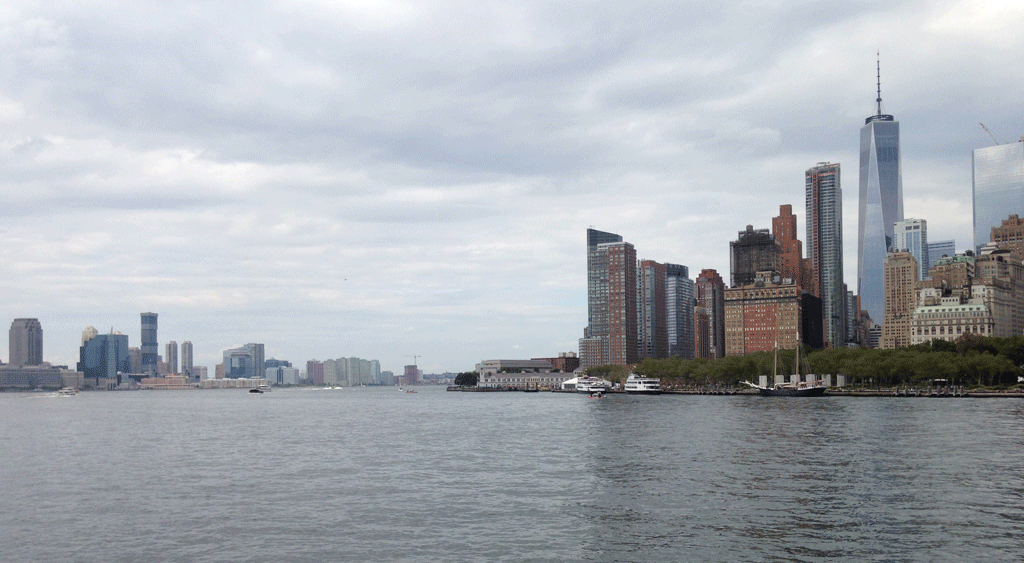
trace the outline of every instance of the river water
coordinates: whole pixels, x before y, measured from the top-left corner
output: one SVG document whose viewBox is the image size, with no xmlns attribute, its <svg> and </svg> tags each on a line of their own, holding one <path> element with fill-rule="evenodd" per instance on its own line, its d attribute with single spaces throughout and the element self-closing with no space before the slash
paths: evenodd
<svg viewBox="0 0 1024 563">
<path fill-rule="evenodd" d="M 247 562 L 434 561 L 1021 561 L 1024 556 L 1024 402 L 1012 399 L 849 398 L 798 399 L 727 396 L 589 397 L 546 393 L 446 393 L 442 388 L 421 388 L 413 395 L 389 387 L 334 390 L 285 389 L 258 396 L 236 390 L 83 393 L 71 398 L 34 393 L 0 394 L 0 561 L 243 561 Z"/>
</svg>

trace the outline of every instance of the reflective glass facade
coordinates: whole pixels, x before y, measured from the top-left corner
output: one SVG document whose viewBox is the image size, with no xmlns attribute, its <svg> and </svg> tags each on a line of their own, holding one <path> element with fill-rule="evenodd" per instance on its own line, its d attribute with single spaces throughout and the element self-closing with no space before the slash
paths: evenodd
<svg viewBox="0 0 1024 563">
<path fill-rule="evenodd" d="M 976 252 L 990 241 L 991 229 L 998 226 L 1012 214 L 1024 216 L 1024 142 L 1020 142 L 973 150 L 973 184 L 974 246 Z"/>
<path fill-rule="evenodd" d="M 858 246 L 858 291 L 861 301 L 861 308 L 867 311 L 873 321 L 881 322 L 884 310 L 884 278 L 883 269 L 888 248 L 893 244 L 894 222 L 903 220 L 903 206 L 899 124 L 892 116 L 879 114 L 868 118 L 861 130 L 860 155 Z"/>
<path fill-rule="evenodd" d="M 929 248 L 927 237 L 927 220 L 910 218 L 896 223 L 894 231 L 895 236 L 894 251 L 907 251 L 916 259 L 918 266 L 918 280 L 924 280 L 927 276 L 930 263 L 928 252 Z"/>
<path fill-rule="evenodd" d="M 843 263 L 842 212 L 842 195 L 840 177 L 840 165 L 836 163 L 821 163 L 805 172 L 806 227 L 807 231 L 807 255 L 812 265 L 813 287 L 819 288 L 822 305 L 825 336 L 831 347 L 844 347 L 847 341 L 846 298 Z"/>
</svg>

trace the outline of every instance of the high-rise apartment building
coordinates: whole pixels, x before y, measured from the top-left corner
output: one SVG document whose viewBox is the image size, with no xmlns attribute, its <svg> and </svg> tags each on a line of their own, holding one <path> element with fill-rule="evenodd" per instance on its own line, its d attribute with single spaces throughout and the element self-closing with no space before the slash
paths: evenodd
<svg viewBox="0 0 1024 563">
<path fill-rule="evenodd" d="M 158 372 L 158 342 L 157 337 L 158 313 L 145 312 L 147 313 L 141 313 L 141 349 L 142 373 L 152 376 L 156 376 Z"/>
<path fill-rule="evenodd" d="M 775 283 L 766 279 L 759 279 L 750 284 L 725 290 L 725 318 L 726 356 L 736 356 L 761 351 L 770 351 L 776 349 L 795 349 L 799 343 L 802 318 L 803 290 L 793 283 Z"/>
<path fill-rule="evenodd" d="M 666 291 L 667 287 L 667 273 L 666 266 L 652 260 L 641 260 L 638 272 L 638 304 L 638 327 L 640 339 L 639 354 L 641 359 L 646 358 L 662 359 L 669 357 L 668 315 Z"/>
<path fill-rule="evenodd" d="M 891 115 L 882 113 L 879 79 L 876 114 L 866 118 L 860 137 L 859 221 L 858 226 L 858 282 L 857 291 L 861 301 L 861 306 L 876 323 L 884 317 L 885 300 L 883 271 L 887 253 L 893 242 L 893 227 L 896 222 L 904 219 L 903 204 L 899 122 Z"/>
<path fill-rule="evenodd" d="M 620 235 L 588 229 L 587 234 L 588 249 L 588 325 L 580 342 L 581 368 L 605 364 L 625 365 L 635 363 L 639 360 L 639 342 L 637 300 L 637 270 L 636 251 L 632 244 L 623 242 Z"/>
<path fill-rule="evenodd" d="M 708 317 L 708 348 L 710 357 L 715 358 L 725 357 L 725 313 L 724 298 L 725 286 L 724 281 L 715 269 L 703 269 L 696 281 L 696 305 L 703 308 Z"/>
<path fill-rule="evenodd" d="M 803 260 L 802 243 L 797 237 L 797 218 L 792 212 L 792 204 L 780 205 L 780 214 L 772 219 L 772 233 L 780 247 L 780 262 L 779 271 L 783 279 L 791 279 L 800 287 L 807 289 L 803 276 Z"/>
<path fill-rule="evenodd" d="M 916 306 L 916 296 L 915 287 L 918 280 L 919 267 L 914 256 L 908 252 L 895 252 L 888 255 L 884 268 L 885 310 L 879 347 L 883 349 L 894 349 L 904 347 L 910 344 L 913 312 Z"/>
<path fill-rule="evenodd" d="M 910 218 L 897 222 L 894 226 L 894 232 L 895 240 L 893 246 L 893 251 L 905 251 L 913 255 L 919 266 L 918 281 L 926 278 L 928 274 L 929 259 L 928 255 L 927 224 L 926 220 Z"/>
<path fill-rule="evenodd" d="M 178 374 L 178 345 L 176 341 L 170 341 L 165 345 L 167 372 L 169 374 Z"/>
<path fill-rule="evenodd" d="M 830 347 L 845 347 L 848 340 L 847 290 L 844 282 L 843 251 L 841 170 L 839 163 L 820 162 L 805 172 L 806 245 L 812 280 L 809 284 L 820 298 L 823 314 L 824 337 Z"/>
<path fill-rule="evenodd" d="M 694 358 L 711 359 L 710 332 L 710 322 L 708 314 L 705 308 L 699 305 L 694 307 Z"/>
<path fill-rule="evenodd" d="M 1020 142 L 1001 145 L 974 150 L 972 160 L 974 249 L 977 254 L 990 241 L 991 229 L 998 227 L 1011 214 L 1024 215 L 1024 137 Z"/>
<path fill-rule="evenodd" d="M 9 364 L 13 366 L 34 366 L 43 364 L 43 338 L 41 324 L 37 318 L 20 318 L 13 321 L 9 331 Z"/>
<path fill-rule="evenodd" d="M 744 231 L 739 231 L 737 240 L 730 243 L 731 285 L 735 287 L 746 285 L 754 282 L 758 272 L 767 271 L 780 272 L 781 248 L 778 242 L 768 229 L 754 229 L 752 225 L 748 225 Z"/>
<path fill-rule="evenodd" d="M 191 377 L 193 376 L 194 361 L 193 344 L 189 341 L 184 341 L 181 345 L 181 373 Z"/>
<path fill-rule="evenodd" d="M 325 384 L 325 376 L 324 363 L 313 359 L 315 360 L 308 360 L 306 366 L 307 379 L 314 385 L 321 385 Z"/>
<path fill-rule="evenodd" d="M 693 280 L 689 279 L 687 266 L 669 263 L 665 265 L 666 269 L 666 292 L 667 326 L 669 349 L 669 356 L 678 356 L 684 359 L 693 359 L 695 355 L 694 316 L 695 286 Z"/>
</svg>

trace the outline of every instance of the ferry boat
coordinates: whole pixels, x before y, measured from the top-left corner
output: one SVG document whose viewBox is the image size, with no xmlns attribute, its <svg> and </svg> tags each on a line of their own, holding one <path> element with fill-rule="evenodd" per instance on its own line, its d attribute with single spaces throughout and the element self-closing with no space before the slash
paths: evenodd
<svg viewBox="0 0 1024 563">
<path fill-rule="evenodd" d="M 611 382 L 595 377 L 584 376 L 577 378 L 575 385 L 576 391 L 580 393 L 589 393 L 597 391 L 606 392 L 610 390 L 611 386 Z"/>
<path fill-rule="evenodd" d="M 656 378 L 652 378 L 635 374 L 630 374 L 627 378 L 625 384 L 624 389 L 627 394 L 661 394 L 660 379 Z"/>
</svg>

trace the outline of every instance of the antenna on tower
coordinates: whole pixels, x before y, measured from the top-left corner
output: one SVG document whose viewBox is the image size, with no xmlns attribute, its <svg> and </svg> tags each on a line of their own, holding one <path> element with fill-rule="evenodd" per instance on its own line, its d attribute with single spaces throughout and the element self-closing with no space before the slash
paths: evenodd
<svg viewBox="0 0 1024 563">
<path fill-rule="evenodd" d="M 881 105 L 880 84 L 880 51 L 876 51 L 876 61 L 877 83 L 877 97 L 876 101 L 877 105 L 877 115 L 880 116 L 882 115 Z"/>
</svg>

